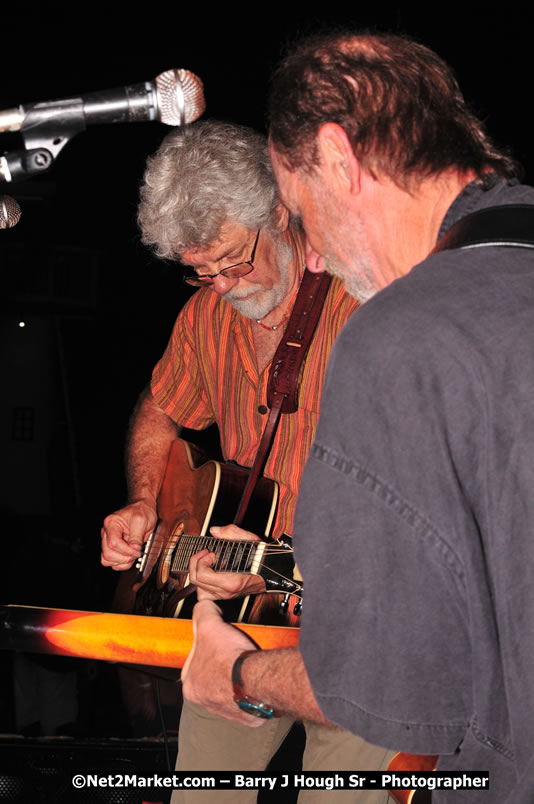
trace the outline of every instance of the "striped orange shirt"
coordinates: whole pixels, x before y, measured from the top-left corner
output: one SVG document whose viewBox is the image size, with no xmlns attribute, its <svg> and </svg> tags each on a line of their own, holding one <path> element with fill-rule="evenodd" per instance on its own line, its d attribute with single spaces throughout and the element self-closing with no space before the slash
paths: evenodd
<svg viewBox="0 0 534 804">
<path fill-rule="evenodd" d="M 154 398 L 163 410 L 179 425 L 199 430 L 214 423 L 218 425 L 223 456 L 243 466 L 252 466 L 267 418 L 259 409 L 267 407 L 267 384 L 270 365 L 259 376 L 256 361 L 252 333 L 253 322 L 242 315 L 209 287 L 198 291 L 186 304 L 178 317 L 165 352 L 153 371 L 151 387 Z M 295 507 L 301 476 L 314 436 L 319 414 L 321 391 L 329 355 L 334 341 L 341 328 L 359 303 L 345 292 L 341 281 L 333 278 L 300 378 L 299 407 L 295 413 L 282 415 L 264 473 L 280 485 L 280 501 L 272 535 L 277 539 L 283 532 L 291 534 Z"/>
</svg>

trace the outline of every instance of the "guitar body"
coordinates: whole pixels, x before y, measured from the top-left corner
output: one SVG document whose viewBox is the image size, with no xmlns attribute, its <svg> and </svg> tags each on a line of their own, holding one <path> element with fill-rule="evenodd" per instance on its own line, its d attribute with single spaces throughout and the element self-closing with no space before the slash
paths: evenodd
<svg viewBox="0 0 534 804">
<path fill-rule="evenodd" d="M 88 611 L 56 609 L 15 605 L 0 606 L 0 649 L 5 650 L 40 653 L 94 659 L 117 663 L 126 663 L 135 667 L 141 664 L 158 668 L 182 668 L 193 644 L 193 627 L 191 621 Z M 281 628 L 242 624 L 238 627 L 261 648 L 266 650 L 293 647 L 298 643 L 298 629 Z"/>
<path fill-rule="evenodd" d="M 403 753 L 397 753 L 392 759 L 388 766 L 388 772 L 414 772 L 423 771 L 428 772 L 436 769 L 437 762 L 439 757 L 431 755 L 419 755 Z M 430 804 L 431 800 L 431 792 L 427 790 L 399 789 L 388 791 L 390 797 L 398 804 Z"/>
<path fill-rule="evenodd" d="M 256 596 L 252 599 L 226 601 L 222 604 L 226 620 L 292 625 L 298 624 L 297 617 L 279 614 L 279 601 L 286 594 L 299 594 L 300 585 L 292 579 L 293 566 L 292 551 L 288 545 L 219 540 L 208 535 L 211 525 L 224 525 L 232 522 L 248 478 L 248 470 L 211 460 L 202 463 L 199 450 L 178 438 L 172 445 L 158 502 L 159 521 L 156 529 L 148 541 L 138 567 L 122 574 L 116 593 L 113 607 L 115 611 L 163 617 L 190 617 L 196 594 L 183 599 L 181 592 L 188 585 L 188 568 L 190 556 L 204 548 L 215 551 L 218 559 L 213 566 L 214 570 L 260 574 L 265 578 L 269 591 L 283 593 Z M 278 500 L 278 485 L 268 478 L 259 478 L 241 526 L 264 539 L 268 539 L 275 517 Z M 264 608 L 272 610 L 272 616 L 267 616 L 257 599 L 271 599 Z"/>
</svg>

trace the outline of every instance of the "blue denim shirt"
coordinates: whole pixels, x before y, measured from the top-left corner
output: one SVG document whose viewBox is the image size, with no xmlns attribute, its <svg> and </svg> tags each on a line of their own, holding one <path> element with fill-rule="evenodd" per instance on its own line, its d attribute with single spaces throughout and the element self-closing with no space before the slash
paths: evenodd
<svg viewBox="0 0 534 804">
<path fill-rule="evenodd" d="M 344 327 L 330 358 L 315 443 L 303 477 L 295 521 L 295 549 L 305 588 L 300 646 L 318 703 L 327 718 L 377 744 L 402 751 L 440 754 L 440 769 L 490 770 L 490 792 L 455 792 L 453 802 L 534 801 L 534 252 L 530 249 L 484 247 L 436 253 L 366 303 Z M 472 211 L 501 204 L 534 202 L 534 190 L 524 186 L 470 184 L 449 208 L 441 232 Z M 432 801 L 447 801 L 447 794 L 435 792 Z"/>
</svg>

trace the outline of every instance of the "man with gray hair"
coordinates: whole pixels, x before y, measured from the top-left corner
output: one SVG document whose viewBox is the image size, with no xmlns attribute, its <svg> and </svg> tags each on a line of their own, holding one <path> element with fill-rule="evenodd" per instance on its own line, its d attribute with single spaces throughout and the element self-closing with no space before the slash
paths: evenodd
<svg viewBox="0 0 534 804">
<path fill-rule="evenodd" d="M 243 691 L 281 710 L 322 722 L 332 721 L 371 741 L 407 752 L 439 755 L 438 772 L 489 770 L 490 782 L 464 792 L 445 784 L 433 791 L 432 802 L 534 802 L 534 552 L 531 545 L 534 516 L 534 190 L 517 182 L 515 163 L 490 140 L 481 123 L 468 108 L 450 69 L 435 53 L 406 37 L 347 33 L 305 42 L 288 56 L 274 77 L 271 106 L 271 153 L 283 202 L 301 219 L 311 248 L 307 267 L 342 276 L 349 291 L 369 300 L 345 327 L 334 347 L 322 400 L 321 418 L 302 482 L 295 525 L 296 555 L 307 591 L 298 650 L 254 652 L 244 635 L 230 633 L 209 600 L 199 602 L 195 611 L 197 639 L 183 673 L 185 696 L 233 719 L 246 722 L 231 696 L 230 677 L 237 661 Z M 325 584 L 331 592 L 328 613 L 323 612 L 316 590 Z M 335 530 L 334 558 L 323 537 L 326 529 Z"/>
<path fill-rule="evenodd" d="M 106 518 L 102 531 L 102 563 L 117 570 L 128 570 L 157 522 L 157 502 L 170 446 L 182 427 L 201 430 L 214 422 L 218 425 L 224 459 L 245 466 L 252 466 L 266 421 L 269 366 L 285 329 L 304 272 L 305 244 L 301 227 L 280 202 L 265 138 L 245 127 L 216 122 L 202 122 L 171 132 L 148 164 L 141 192 L 139 219 L 144 243 L 152 246 L 158 256 L 188 265 L 183 276 L 199 290 L 179 313 L 167 350 L 155 368 L 149 388 L 142 394 L 133 416 L 128 446 L 129 505 Z M 336 278 L 330 285 L 300 378 L 298 411 L 282 415 L 263 474 L 279 483 L 280 499 L 272 533 L 274 540 L 292 532 L 294 511 L 301 476 L 318 419 L 320 394 L 329 353 L 336 335 L 358 305 Z M 246 727 L 209 714 L 201 707 L 185 701 L 181 717 L 177 768 L 181 770 L 264 770 L 294 722 L 291 716 L 272 719 L 266 727 L 252 734 Z M 392 754 L 338 728 L 309 723 L 303 765 L 308 770 L 347 770 L 385 767 Z M 199 598 L 224 599 L 265 592 L 265 581 L 258 575 L 216 572 L 211 568 L 213 557 L 206 549 L 190 559 L 190 579 L 199 588 Z M 183 791 L 174 792 L 173 802 L 230 801 L 255 802 L 256 791 Z M 344 791 L 337 800 L 364 804 L 380 804 L 387 796 L 382 792 Z M 317 793 L 304 793 L 304 801 L 317 800 Z"/>
</svg>

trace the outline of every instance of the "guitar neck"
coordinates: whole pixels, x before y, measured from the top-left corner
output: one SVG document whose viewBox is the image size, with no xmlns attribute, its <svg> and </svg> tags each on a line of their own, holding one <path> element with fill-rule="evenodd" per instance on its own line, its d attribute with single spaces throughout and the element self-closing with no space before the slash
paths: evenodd
<svg viewBox="0 0 534 804">
<path fill-rule="evenodd" d="M 192 646 L 193 633 L 191 620 L 133 615 L 14 606 L 0 606 L 0 649 L 73 656 L 118 662 L 165 667 L 182 667 Z M 238 627 L 263 649 L 283 648 L 297 645 L 299 629 L 238 624 Z"/>
<path fill-rule="evenodd" d="M 171 568 L 171 572 L 188 572 L 189 563 L 192 556 L 201 550 L 206 549 L 215 554 L 216 559 L 212 566 L 213 571 L 255 574 L 259 574 L 266 545 L 263 541 L 232 540 L 219 539 L 209 536 L 198 536 L 182 534 L 175 551 Z"/>
</svg>

